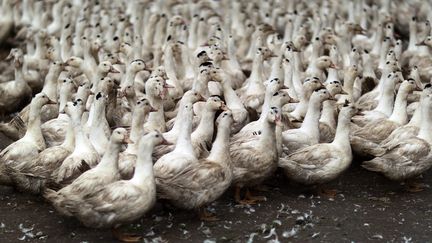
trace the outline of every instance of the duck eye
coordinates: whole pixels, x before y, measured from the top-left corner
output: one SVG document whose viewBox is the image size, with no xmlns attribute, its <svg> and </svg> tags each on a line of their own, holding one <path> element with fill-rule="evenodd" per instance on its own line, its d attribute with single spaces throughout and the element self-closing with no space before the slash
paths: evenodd
<svg viewBox="0 0 432 243">
<path fill-rule="evenodd" d="M 159 137 L 158 133 L 157 135 L 155 135 L 156 138 L 160 138 Z"/>
</svg>

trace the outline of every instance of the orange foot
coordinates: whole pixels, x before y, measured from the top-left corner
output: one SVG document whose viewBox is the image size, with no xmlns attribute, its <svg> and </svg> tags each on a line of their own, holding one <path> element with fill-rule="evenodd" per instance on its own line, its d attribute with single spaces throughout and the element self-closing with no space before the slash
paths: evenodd
<svg viewBox="0 0 432 243">
<path fill-rule="evenodd" d="M 320 188 L 318 192 L 319 195 L 330 198 L 334 199 L 338 192 L 338 190 L 334 189 L 328 189 Z"/>
<path fill-rule="evenodd" d="M 142 236 L 135 235 L 131 234 L 125 234 L 121 232 L 116 228 L 113 228 L 112 231 L 113 236 L 120 241 L 125 242 L 140 242 L 142 238 Z"/>
<path fill-rule="evenodd" d="M 200 220 L 210 222 L 218 221 L 219 219 L 213 214 L 207 211 L 206 208 L 203 207 L 199 209 L 199 216 Z"/>
<path fill-rule="evenodd" d="M 410 182 L 405 185 L 405 190 L 409 192 L 414 193 L 424 191 L 427 186 L 427 185 L 423 183 L 414 182 Z"/>
</svg>

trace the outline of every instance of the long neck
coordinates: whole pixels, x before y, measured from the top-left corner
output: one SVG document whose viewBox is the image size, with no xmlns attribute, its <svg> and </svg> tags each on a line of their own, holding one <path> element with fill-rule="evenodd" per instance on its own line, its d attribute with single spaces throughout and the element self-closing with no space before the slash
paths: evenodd
<svg viewBox="0 0 432 243">
<path fill-rule="evenodd" d="M 335 137 L 332 143 L 341 146 L 350 146 L 349 139 L 350 123 L 350 119 L 344 116 L 344 114 L 339 114 L 338 125 L 337 125 Z"/>
<path fill-rule="evenodd" d="M 389 120 L 396 122 L 402 125 L 406 124 L 408 119 L 407 114 L 407 97 L 409 93 L 409 90 L 402 88 L 400 88 L 395 101 L 393 111 L 390 117 L 389 116 Z"/>
<path fill-rule="evenodd" d="M 225 81 L 223 82 L 222 82 L 224 97 L 227 105 L 229 109 L 244 109 L 244 107 L 241 100 L 237 95 L 230 84 L 229 81 Z"/>
<path fill-rule="evenodd" d="M 138 154 L 137 157 L 136 165 L 134 174 L 131 180 L 132 183 L 139 186 L 150 184 L 154 186 L 155 184 L 153 171 L 152 152 L 154 147 L 151 143 L 150 141 L 146 141 L 143 143 L 147 143 L 143 146 L 143 149 L 140 149 Z"/>
<path fill-rule="evenodd" d="M 382 95 L 379 100 L 378 106 L 374 109 L 388 116 L 390 116 L 391 115 L 394 104 L 394 95 L 392 89 L 392 87 L 383 87 L 387 90 L 384 90 Z"/>
<path fill-rule="evenodd" d="M 416 21 L 412 21 L 412 19 L 409 24 L 409 41 L 408 50 L 410 50 L 411 51 L 416 49 L 417 39 L 417 30 Z"/>
<path fill-rule="evenodd" d="M 193 84 L 192 89 L 195 90 L 201 94 L 204 98 L 208 98 L 209 94 L 208 86 L 208 82 L 209 80 L 204 76 L 200 74 L 199 74 L 197 78 L 195 80 Z"/>
<path fill-rule="evenodd" d="M 91 127 L 94 128 L 101 127 L 102 121 L 106 119 L 105 112 L 105 103 L 96 101 L 96 102 L 94 105 L 95 112 L 93 118 L 91 122 Z"/>
<path fill-rule="evenodd" d="M 70 99 L 72 95 L 70 91 L 66 88 L 62 88 L 60 91 L 59 104 L 59 111 L 63 111 L 64 107 L 65 109 L 66 104 Z"/>
<path fill-rule="evenodd" d="M 335 110 L 334 106 L 335 102 L 336 101 L 329 100 L 327 100 L 323 102 L 323 106 L 322 113 L 321 117 L 319 121 L 322 122 L 326 123 L 332 127 L 334 128 L 336 127 Z"/>
<path fill-rule="evenodd" d="M 81 123 L 81 119 L 80 117 L 76 117 L 72 119 L 72 120 L 74 128 L 75 140 L 75 150 L 83 149 L 87 149 L 91 147 L 92 147 L 91 143 L 88 138 L 84 133 Z"/>
<path fill-rule="evenodd" d="M 43 139 L 43 137 L 41 129 L 41 107 L 37 104 L 31 104 L 30 107 L 29 115 L 28 128 L 26 132 L 25 136 L 30 136 L 36 139 Z"/>
<path fill-rule="evenodd" d="M 277 148 L 276 147 L 276 143 L 275 136 L 276 138 L 275 131 L 275 123 L 272 123 L 267 120 L 262 124 L 262 134 L 260 138 L 260 145 L 266 147 L 270 145 L 271 147 L 267 149 Z"/>
<path fill-rule="evenodd" d="M 262 56 L 259 54 L 257 54 L 254 59 L 253 64 L 253 68 L 252 72 L 250 76 L 251 77 L 251 81 L 256 82 L 262 83 L 263 64 Z"/>
<path fill-rule="evenodd" d="M 73 149 L 75 142 L 74 126 L 72 121 L 68 116 L 68 125 L 66 134 L 65 139 L 62 144 L 61 146 L 66 148 L 70 150 L 74 150 Z"/>
<path fill-rule="evenodd" d="M 220 127 L 219 125 L 216 138 L 212 146 L 212 149 L 207 159 L 213 161 L 218 162 L 224 164 L 228 162 L 230 158 L 229 147 L 230 132 L 230 128 L 228 127 Z"/>
<path fill-rule="evenodd" d="M 430 144 L 432 144 L 432 125 L 431 127 L 430 122 L 432 119 L 432 114 L 430 106 L 426 104 L 423 104 L 422 107 L 422 119 L 420 128 L 419 132 L 418 137 L 425 140 Z"/>
<path fill-rule="evenodd" d="M 109 143 L 108 148 L 106 148 L 105 152 L 99 164 L 98 163 L 98 167 L 111 169 L 109 170 L 111 171 L 117 171 L 118 167 L 119 153 L 121 149 L 121 144 L 113 141 L 112 142 L 112 138 Z"/>
<path fill-rule="evenodd" d="M 421 96 L 420 101 L 412 117 L 408 124 L 408 125 L 420 127 L 422 118 L 421 113 L 422 115 L 421 106 L 422 100 L 423 98 Z"/>
<path fill-rule="evenodd" d="M 180 151 L 187 152 L 191 152 L 193 155 L 193 148 L 191 142 L 192 122 L 192 114 L 188 112 L 186 112 L 183 116 L 180 133 L 179 134 L 176 145 L 175 150 Z"/>
<path fill-rule="evenodd" d="M 60 73 L 59 69 L 56 66 L 52 65 L 45 79 L 44 88 L 43 86 L 42 92 L 48 96 L 51 100 L 57 100 L 57 80 Z"/>
<path fill-rule="evenodd" d="M 267 114 L 270 108 L 270 103 L 273 96 L 272 88 L 271 86 L 270 88 L 271 84 L 267 86 L 267 88 L 264 99 L 264 102 L 262 106 L 262 114 Z M 260 120 L 261 118 L 263 116 L 260 116 Z"/>
<path fill-rule="evenodd" d="M 303 129 L 312 134 L 317 134 L 316 131 L 319 130 L 319 125 L 318 127 L 319 122 L 320 114 L 321 103 L 319 99 L 311 99 L 310 103 L 309 103 L 306 115 L 303 122 L 301 126 L 301 129 Z"/>
<path fill-rule="evenodd" d="M 131 128 L 130 136 L 131 140 L 135 143 L 138 143 L 138 139 L 141 135 L 143 130 L 143 126 L 145 117 L 145 112 L 142 110 L 136 110 L 140 108 L 135 107 L 134 111 L 132 115 Z"/>
<path fill-rule="evenodd" d="M 205 136 L 206 138 L 210 137 L 210 140 L 214 132 L 214 125 L 215 111 L 210 108 L 206 108 L 206 109 L 202 114 L 199 125 L 198 126 L 192 134 L 192 137 L 198 136 L 199 137 L 203 137 Z"/>
</svg>

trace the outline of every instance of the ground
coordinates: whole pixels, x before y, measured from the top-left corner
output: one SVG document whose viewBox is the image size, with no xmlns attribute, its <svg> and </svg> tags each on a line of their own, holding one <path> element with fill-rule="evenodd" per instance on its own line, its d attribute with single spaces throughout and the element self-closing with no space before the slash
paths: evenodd
<svg viewBox="0 0 432 243">
<path fill-rule="evenodd" d="M 267 201 L 250 207 L 235 205 L 232 190 L 227 191 L 223 197 L 209 207 L 221 219 L 216 222 L 201 222 L 193 211 L 178 210 L 158 203 L 154 209 L 137 222 L 123 229 L 144 236 L 144 242 L 269 242 L 278 242 L 307 242 L 311 241 L 338 242 L 429 242 L 432 230 L 432 194 L 430 189 L 417 193 L 406 192 L 400 184 L 392 182 L 377 174 L 369 172 L 361 168 L 358 163 L 353 163 L 350 169 L 327 187 L 339 190 L 337 196 L 333 199 L 313 195 L 308 188 L 291 183 L 279 172 L 265 184 L 269 190 L 260 194 L 267 196 Z M 115 242 L 109 230 L 97 230 L 85 228 L 76 220 L 59 216 L 52 207 L 40 197 L 23 194 L 15 191 L 11 188 L 0 187 L 0 242 Z M 426 184 L 432 183 L 432 171 L 423 176 Z"/>
</svg>

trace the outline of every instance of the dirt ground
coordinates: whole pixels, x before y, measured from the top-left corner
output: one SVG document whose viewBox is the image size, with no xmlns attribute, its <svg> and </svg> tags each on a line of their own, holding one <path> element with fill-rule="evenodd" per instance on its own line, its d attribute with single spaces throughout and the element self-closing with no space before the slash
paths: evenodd
<svg viewBox="0 0 432 243">
<path fill-rule="evenodd" d="M 136 223 L 123 228 L 124 231 L 140 234 L 144 237 L 143 242 L 279 242 L 351 242 L 427 242 L 431 240 L 432 233 L 432 194 L 430 189 L 417 193 L 410 193 L 403 190 L 403 186 L 389 181 L 381 176 L 362 169 L 358 163 L 354 163 L 348 171 L 327 187 L 340 190 L 334 200 L 314 195 L 309 188 L 292 184 L 279 172 L 265 184 L 269 191 L 259 193 L 267 197 L 267 201 L 253 206 L 239 206 L 234 203 L 231 189 L 221 199 L 209 206 L 209 210 L 215 212 L 220 220 L 216 222 L 201 222 L 194 212 L 175 209 L 158 203 L 153 210 Z M 27 195 L 17 192 L 12 188 L 0 187 L 0 242 L 76 242 L 80 243 L 107 242 L 115 242 L 109 230 L 97 230 L 85 228 L 76 220 L 59 216 L 50 205 L 40 197 Z M 430 171 L 423 177 L 423 183 L 432 184 L 432 172 Z"/>
</svg>

